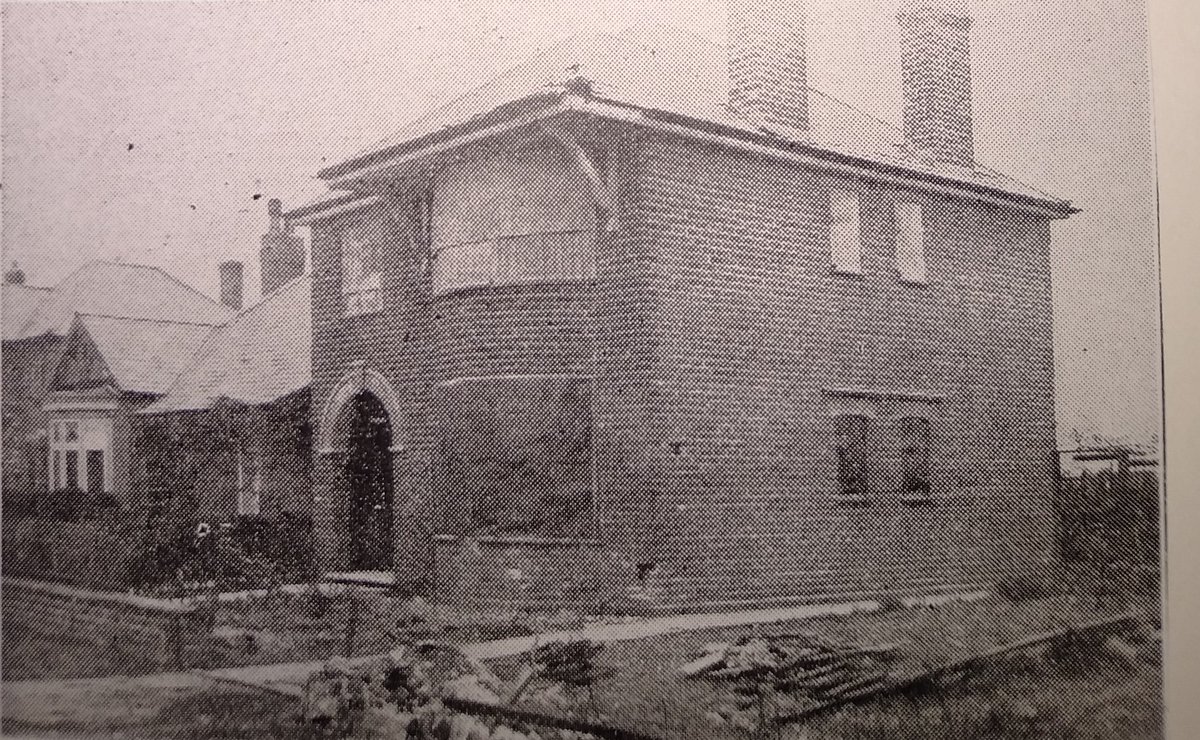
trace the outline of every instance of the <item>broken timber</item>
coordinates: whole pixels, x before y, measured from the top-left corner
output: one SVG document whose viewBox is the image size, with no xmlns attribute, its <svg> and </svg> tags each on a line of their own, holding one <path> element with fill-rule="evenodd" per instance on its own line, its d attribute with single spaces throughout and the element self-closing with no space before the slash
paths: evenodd
<svg viewBox="0 0 1200 740">
<path fill-rule="evenodd" d="M 490 704 L 452 697 L 447 697 L 442 700 L 446 707 L 467 714 L 492 716 L 508 722 L 523 723 L 589 734 L 607 740 L 656 740 L 652 736 L 614 726 L 514 707 Z"/>
<path fill-rule="evenodd" d="M 931 682 L 940 677 L 966 671 L 988 661 L 1007 654 L 1049 643 L 1087 636 L 1100 636 L 1133 624 L 1139 618 L 1135 612 L 1128 612 L 1118 616 L 1093 621 L 1054 631 L 1041 633 L 964 658 L 948 662 L 918 674 L 874 684 L 841 695 L 828 701 L 776 719 L 776 725 L 790 724 L 805 720 L 840 707 L 875 699 L 894 694 L 914 686 Z"/>
</svg>

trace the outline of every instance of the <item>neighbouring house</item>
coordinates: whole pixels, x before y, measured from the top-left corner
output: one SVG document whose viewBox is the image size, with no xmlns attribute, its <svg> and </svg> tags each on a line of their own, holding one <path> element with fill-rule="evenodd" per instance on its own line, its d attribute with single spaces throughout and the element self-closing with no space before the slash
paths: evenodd
<svg viewBox="0 0 1200 740">
<path fill-rule="evenodd" d="M 75 488 L 84 492 L 109 494 L 126 502 L 134 496 L 129 475 L 129 413 L 165 389 L 196 339 L 233 315 L 233 311 L 187 286 L 155 267 L 99 261 L 84 265 L 52 288 L 32 288 L 23 284 L 25 275 L 10 271 L 1 290 L 4 303 L 3 368 L 4 435 L 4 491 L 6 501 L 37 505 L 60 490 Z"/>
<path fill-rule="evenodd" d="M 320 172 L 330 195 L 287 213 L 288 223 L 312 226 L 314 514 L 318 552 L 325 570 L 390 572 L 401 587 L 484 603 L 565 603 L 610 586 L 666 609 L 717 609 L 840 595 L 965 587 L 1043 568 L 1053 557 L 1054 418 L 1050 224 L 1075 212 L 1071 205 L 981 165 L 974 158 L 968 17 L 946 5 L 909 1 L 900 14 L 904 124 L 894 128 L 806 86 L 803 12 L 798 3 L 731 1 L 728 50 L 668 30 L 568 42 L 437 110 L 379 145 Z"/>
<path fill-rule="evenodd" d="M 194 495 L 199 517 L 211 521 L 230 521 L 239 515 L 274 519 L 284 514 L 308 516 L 312 500 L 309 389 L 311 378 L 311 280 L 301 275 L 282 285 L 228 323 L 212 332 L 177 376 L 164 395 L 137 413 L 145 457 L 147 486 L 152 489 Z"/>
</svg>

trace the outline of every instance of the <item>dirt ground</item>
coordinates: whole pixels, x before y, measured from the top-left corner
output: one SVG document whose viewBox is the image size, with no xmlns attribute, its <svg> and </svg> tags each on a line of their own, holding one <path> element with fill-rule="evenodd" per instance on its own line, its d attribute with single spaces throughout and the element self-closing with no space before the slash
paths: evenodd
<svg viewBox="0 0 1200 740">
<path fill-rule="evenodd" d="M 853 707 L 779 732 L 779 740 L 949 738 L 1148 738 L 1161 736 L 1161 671 L 1143 660 L 1123 663 L 1091 653 L 1063 659 L 1016 661 L 947 689 Z M 298 700 L 184 674 L 162 674 L 153 676 L 3 684 L 3 730 L 5 735 L 158 737 L 202 739 L 224 737 L 305 737 L 309 731 L 297 725 Z M 768 625 L 763 631 L 805 630 L 838 641 L 900 642 L 904 645 L 898 671 L 918 670 L 1034 634 L 1093 619 L 1115 611 L 1064 597 L 1016 603 L 998 599 L 939 607 L 847 615 Z M 706 629 L 609 644 L 599 662 L 617 669 L 617 674 L 596 687 L 597 707 L 615 723 L 666 738 L 748 737 L 747 733 L 708 724 L 703 712 L 721 698 L 722 687 L 709 681 L 681 678 L 677 669 L 705 643 L 736 638 L 754 627 Z M 504 659 L 494 665 L 501 675 L 515 672 L 520 659 Z"/>
</svg>

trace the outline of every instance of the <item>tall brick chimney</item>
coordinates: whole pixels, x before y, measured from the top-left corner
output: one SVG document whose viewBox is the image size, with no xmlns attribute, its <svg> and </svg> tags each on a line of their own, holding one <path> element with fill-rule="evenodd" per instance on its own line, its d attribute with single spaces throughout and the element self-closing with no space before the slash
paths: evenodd
<svg viewBox="0 0 1200 740">
<path fill-rule="evenodd" d="M 287 224 L 282 214 L 282 205 L 280 199 L 270 199 L 268 203 L 269 231 L 262 237 L 260 254 L 261 268 L 262 294 L 264 298 L 274 292 L 280 287 L 303 274 L 305 266 L 304 244 L 302 238 L 292 233 L 291 225 Z"/>
<path fill-rule="evenodd" d="M 904 108 L 904 131 L 906 144 L 917 156 L 960 166 L 970 166 L 973 162 L 973 134 L 969 30 L 971 23 L 964 0 L 908 0 L 901 7 L 898 17 L 901 29 L 901 50 Z"/>
<path fill-rule="evenodd" d="M 240 310 L 243 305 L 243 285 L 244 269 L 243 262 L 232 260 L 222 262 L 218 265 L 219 273 L 219 291 L 221 303 L 235 310 Z"/>
<path fill-rule="evenodd" d="M 728 0 L 728 59 L 730 78 L 729 104 L 734 111 L 752 121 L 784 126 L 805 131 L 809 129 L 803 4 L 801 0 Z"/>
</svg>

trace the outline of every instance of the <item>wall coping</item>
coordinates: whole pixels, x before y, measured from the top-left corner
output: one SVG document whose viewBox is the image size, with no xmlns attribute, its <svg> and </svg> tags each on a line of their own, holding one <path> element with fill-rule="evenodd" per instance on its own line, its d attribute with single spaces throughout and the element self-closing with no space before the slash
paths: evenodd
<svg viewBox="0 0 1200 740">
<path fill-rule="evenodd" d="M 453 543 L 466 539 L 470 539 L 482 545 L 497 547 L 520 545 L 539 547 L 580 547 L 591 548 L 603 546 L 601 542 L 595 539 L 557 538 L 548 538 L 529 536 L 504 536 L 492 535 L 473 538 L 467 538 L 459 535 L 439 534 L 432 537 L 435 542 L 444 543 Z"/>
<path fill-rule="evenodd" d="M 116 604 L 141 610 L 166 614 L 184 615 L 194 613 L 197 609 L 197 605 L 185 603 L 179 600 L 168 600 L 117 592 L 91 590 L 42 581 L 6 576 L 0 579 L 4 587 L 15 587 L 69 598 L 102 602 Z"/>
</svg>

